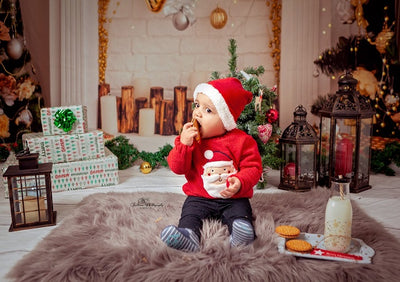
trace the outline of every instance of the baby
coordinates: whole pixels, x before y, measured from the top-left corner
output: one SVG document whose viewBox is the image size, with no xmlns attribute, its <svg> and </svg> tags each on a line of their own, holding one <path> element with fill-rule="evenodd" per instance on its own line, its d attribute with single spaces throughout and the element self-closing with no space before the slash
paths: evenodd
<svg viewBox="0 0 400 282">
<path fill-rule="evenodd" d="M 253 196 L 253 188 L 260 178 L 262 171 L 261 159 L 256 142 L 250 135 L 236 128 L 237 120 L 246 105 L 252 100 L 253 96 L 251 92 L 245 90 L 239 80 L 231 77 L 199 84 L 194 91 L 194 103 L 193 118 L 198 127 L 193 126 L 193 122 L 186 123 L 183 127 L 181 134 L 176 138 L 174 147 L 167 158 L 170 169 L 175 173 L 185 175 L 187 181 L 183 186 L 183 190 L 187 197 L 183 205 L 181 216 L 178 226 L 171 225 L 166 227 L 161 233 L 161 238 L 169 247 L 188 252 L 198 251 L 200 247 L 201 230 L 204 219 L 219 219 L 222 223 L 227 225 L 230 235 L 230 242 L 232 246 L 245 245 L 250 244 L 255 238 L 255 233 L 252 221 L 252 210 L 249 199 Z M 201 136 L 200 140 L 196 141 L 197 136 Z"/>
</svg>

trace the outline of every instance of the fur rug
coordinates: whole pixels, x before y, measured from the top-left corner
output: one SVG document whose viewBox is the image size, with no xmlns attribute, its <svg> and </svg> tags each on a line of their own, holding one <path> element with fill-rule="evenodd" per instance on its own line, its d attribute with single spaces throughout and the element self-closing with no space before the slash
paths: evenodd
<svg viewBox="0 0 400 282">
<path fill-rule="evenodd" d="M 277 251 L 275 225 L 290 224 L 299 227 L 302 232 L 323 233 L 324 212 L 328 197 L 328 190 L 321 188 L 303 193 L 292 192 L 273 194 L 256 193 L 252 200 L 256 232 L 258 237 L 253 245 L 242 248 L 230 248 L 227 228 L 216 221 L 208 221 L 204 224 L 200 253 L 185 253 L 166 247 L 159 237 L 160 232 L 166 225 L 177 224 L 185 196 L 176 194 L 147 192 L 139 193 L 99 193 L 86 197 L 68 217 L 45 238 L 10 271 L 8 278 L 17 281 L 218 281 L 396 281 L 400 275 L 399 261 L 400 253 L 399 242 L 391 235 L 387 233 L 379 223 L 369 217 L 353 202 L 353 237 L 361 239 L 376 251 L 371 264 L 362 264 L 309 259 L 281 254 Z"/>
</svg>

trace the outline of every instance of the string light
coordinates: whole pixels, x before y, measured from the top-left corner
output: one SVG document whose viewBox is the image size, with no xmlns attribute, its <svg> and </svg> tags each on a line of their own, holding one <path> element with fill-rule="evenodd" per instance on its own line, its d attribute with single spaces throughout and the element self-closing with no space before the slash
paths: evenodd
<svg viewBox="0 0 400 282">
<path fill-rule="evenodd" d="M 105 83 L 105 75 L 107 64 L 108 37 L 108 32 L 105 26 L 107 24 L 108 20 L 106 16 L 110 0 L 98 0 L 98 24 L 99 46 L 98 63 L 99 67 L 99 84 Z"/>
<path fill-rule="evenodd" d="M 272 31 L 273 37 L 269 43 L 269 48 L 272 48 L 271 56 L 273 59 L 273 67 L 275 71 L 275 78 L 278 85 L 279 85 L 280 64 L 281 48 L 281 40 L 280 42 L 281 34 L 281 10 L 282 6 L 281 4 L 281 0 L 271 0 L 266 2 L 266 4 L 270 9 L 270 14 L 269 18 L 272 23 Z"/>
</svg>

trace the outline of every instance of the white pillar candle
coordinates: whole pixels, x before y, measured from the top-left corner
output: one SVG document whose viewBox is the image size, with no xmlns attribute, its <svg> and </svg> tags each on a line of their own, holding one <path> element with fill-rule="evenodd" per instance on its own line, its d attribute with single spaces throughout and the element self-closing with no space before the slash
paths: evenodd
<svg viewBox="0 0 400 282">
<path fill-rule="evenodd" d="M 138 77 L 133 80 L 134 91 L 135 97 L 146 97 L 148 100 L 149 102 L 150 94 L 150 88 L 151 88 L 150 84 L 150 80 L 146 78 L 142 77 Z"/>
<path fill-rule="evenodd" d="M 138 132 L 140 136 L 150 136 L 154 135 L 155 125 L 155 110 L 152 108 L 143 108 L 139 110 L 139 128 Z"/>
<path fill-rule="evenodd" d="M 116 135 L 118 132 L 117 108 L 116 103 L 116 96 L 108 95 L 106 95 L 101 97 L 101 127 L 104 132 L 112 135 Z"/>
</svg>

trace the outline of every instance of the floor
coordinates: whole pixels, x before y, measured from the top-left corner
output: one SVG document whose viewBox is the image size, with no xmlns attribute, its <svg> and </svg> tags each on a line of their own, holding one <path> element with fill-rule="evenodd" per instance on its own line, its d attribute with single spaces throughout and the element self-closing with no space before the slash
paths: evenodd
<svg viewBox="0 0 400 282">
<path fill-rule="evenodd" d="M 182 193 L 181 186 L 185 181 L 184 177 L 176 175 L 166 168 L 159 168 L 148 174 L 141 173 L 138 164 L 128 169 L 119 172 L 120 180 L 119 184 L 114 186 L 89 188 L 81 190 L 59 192 L 53 193 L 54 208 L 57 212 L 57 226 L 44 227 L 21 231 L 7 232 L 11 222 L 9 201 L 3 195 L 3 190 L 0 191 L 0 281 L 7 281 L 4 276 L 23 256 L 31 251 L 39 241 L 43 239 L 51 230 L 57 227 L 63 220 L 85 196 L 95 193 L 104 193 L 114 191 L 127 192 L 146 191 Z M 374 218 L 383 225 L 384 229 L 394 235 L 400 243 L 400 227 L 398 223 L 400 216 L 400 168 L 394 167 L 397 176 L 390 177 L 380 174 L 371 176 L 370 182 L 372 189 L 356 194 L 351 194 L 351 198 L 361 206 L 367 214 Z M 130 143 L 135 145 L 141 151 L 156 151 L 166 143 L 173 144 L 174 136 L 141 137 L 135 134 L 125 135 L 130 139 Z M 273 170 L 269 173 L 267 189 L 256 190 L 256 193 L 292 193 L 277 189 L 279 182 L 279 171 Z"/>
</svg>

